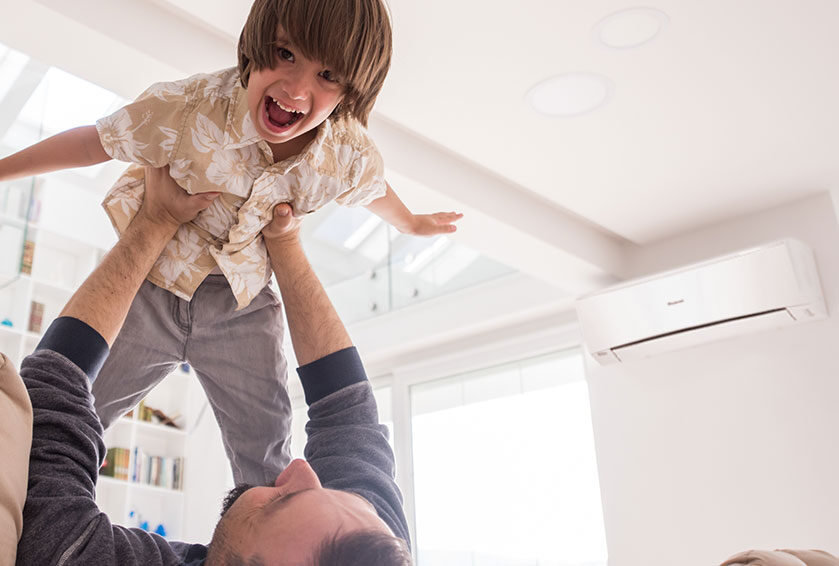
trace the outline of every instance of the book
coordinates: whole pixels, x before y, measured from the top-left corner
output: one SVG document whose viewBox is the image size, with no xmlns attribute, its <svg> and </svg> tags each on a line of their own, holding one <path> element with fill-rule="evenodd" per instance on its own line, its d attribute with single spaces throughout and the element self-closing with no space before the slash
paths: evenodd
<svg viewBox="0 0 839 566">
<path fill-rule="evenodd" d="M 42 330 L 44 310 L 44 304 L 36 301 L 31 301 L 30 316 L 28 330 L 33 333 L 40 334 Z"/>
<path fill-rule="evenodd" d="M 22 254 L 20 270 L 22 274 L 31 275 L 34 257 L 35 243 L 30 240 L 26 240 L 24 244 L 23 254 Z"/>
</svg>

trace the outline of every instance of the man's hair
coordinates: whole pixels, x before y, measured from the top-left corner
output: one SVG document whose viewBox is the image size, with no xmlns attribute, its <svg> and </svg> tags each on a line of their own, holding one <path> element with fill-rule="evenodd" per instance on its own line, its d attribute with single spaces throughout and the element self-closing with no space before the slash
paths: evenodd
<svg viewBox="0 0 839 566">
<path fill-rule="evenodd" d="M 241 85 L 247 88 L 251 71 L 272 68 L 276 61 L 277 28 L 281 26 L 294 46 L 305 57 L 323 63 L 339 79 L 345 90 L 344 99 L 336 109 L 335 114 L 347 113 L 365 125 L 389 69 L 392 53 L 392 34 L 390 20 L 383 0 L 255 0 L 239 39 L 238 56 Z"/>
<path fill-rule="evenodd" d="M 414 566 L 411 554 L 403 540 L 379 531 L 369 530 L 361 530 L 344 534 L 338 533 L 324 541 L 315 553 L 312 566 Z M 261 557 L 256 555 L 246 558 L 228 545 L 226 539 L 216 541 L 214 536 L 206 562 L 215 566 L 264 566 L 267 562 Z"/>
<path fill-rule="evenodd" d="M 312 566 L 414 566 L 411 554 L 403 540 L 383 532 L 371 530 L 362 530 L 343 534 L 339 533 L 324 541 L 315 556 Z"/>
</svg>

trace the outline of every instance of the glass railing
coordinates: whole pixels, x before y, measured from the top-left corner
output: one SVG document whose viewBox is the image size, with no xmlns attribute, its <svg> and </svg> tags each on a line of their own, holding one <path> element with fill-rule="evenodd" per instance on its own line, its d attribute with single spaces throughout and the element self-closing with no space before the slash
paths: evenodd
<svg viewBox="0 0 839 566">
<path fill-rule="evenodd" d="M 512 269 L 444 236 L 426 238 L 403 235 L 364 208 L 346 208 L 331 204 L 303 223 L 304 247 L 344 322 L 352 323 L 412 305 L 478 284 L 512 272 Z"/>
<path fill-rule="evenodd" d="M 314 269 L 325 285 L 341 317 L 349 323 L 370 318 L 480 283 L 513 270 L 443 236 L 424 238 L 402 235 L 365 209 L 340 207 L 332 203 L 303 222 L 303 240 Z M 78 240 L 102 247 L 110 246 L 110 228 L 98 204 L 125 164 L 111 163 L 7 183 L 0 183 L 0 286 L 13 281 L 26 269 L 27 230 L 40 215 L 40 225 Z M 21 53 L 0 45 L 0 156 L 6 156 L 60 131 L 92 123 L 123 105 L 125 101 L 113 93 L 66 72 L 37 63 Z"/>
</svg>

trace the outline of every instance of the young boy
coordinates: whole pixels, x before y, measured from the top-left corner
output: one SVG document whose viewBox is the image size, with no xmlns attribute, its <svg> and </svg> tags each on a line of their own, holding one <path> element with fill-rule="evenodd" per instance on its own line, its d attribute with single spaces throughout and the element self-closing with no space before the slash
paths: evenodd
<svg viewBox="0 0 839 566">
<path fill-rule="evenodd" d="M 168 166 L 172 177 L 190 193 L 207 193 L 215 201 L 193 221 L 182 226 L 159 258 L 139 292 L 93 388 L 98 415 L 105 427 L 134 405 L 181 361 L 191 362 L 217 417 L 236 483 L 269 484 L 288 463 L 291 409 L 286 387 L 286 363 L 282 351 L 282 318 L 280 301 L 268 286 L 271 268 L 260 232 L 271 220 L 273 205 L 288 201 L 297 215 L 308 214 L 334 199 L 340 204 L 365 206 L 404 233 L 427 235 L 454 231 L 458 213 L 411 214 L 384 180 L 382 159 L 363 128 L 390 66 L 392 29 L 382 0 L 256 0 L 239 39 L 239 67 L 151 86 L 137 100 L 96 124 L 62 133 L 0 161 L 0 180 L 97 163 L 113 158 L 133 163 L 110 191 L 103 204 L 119 234 L 124 231 L 139 208 L 144 192 L 143 165 Z"/>
</svg>

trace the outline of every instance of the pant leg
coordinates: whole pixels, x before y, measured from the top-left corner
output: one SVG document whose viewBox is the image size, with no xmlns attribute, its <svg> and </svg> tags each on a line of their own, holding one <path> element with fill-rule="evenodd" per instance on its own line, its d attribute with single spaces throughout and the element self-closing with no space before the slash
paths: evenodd
<svg viewBox="0 0 839 566">
<path fill-rule="evenodd" d="M 192 365 L 206 393 L 220 427 L 226 452 L 230 461 L 235 482 L 259 485 L 271 484 L 290 461 L 291 405 L 287 390 L 287 363 L 282 348 L 284 329 L 281 304 L 275 293 L 267 287 L 244 309 L 237 311 L 235 297 L 223 276 L 209 276 L 196 292 L 191 303 L 192 327 L 185 356 Z"/>
<path fill-rule="evenodd" d="M 188 327 L 187 309 L 189 304 L 171 293 L 145 280 L 131 305 L 124 324 L 98 376 L 92 384 L 95 408 L 104 428 L 133 407 L 182 360 Z"/>
</svg>

